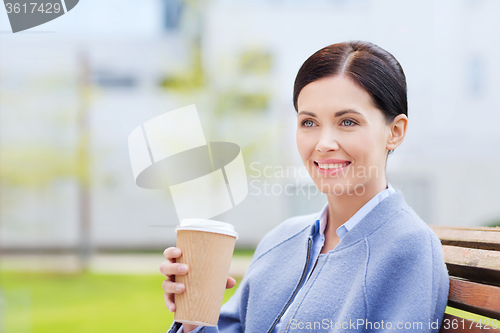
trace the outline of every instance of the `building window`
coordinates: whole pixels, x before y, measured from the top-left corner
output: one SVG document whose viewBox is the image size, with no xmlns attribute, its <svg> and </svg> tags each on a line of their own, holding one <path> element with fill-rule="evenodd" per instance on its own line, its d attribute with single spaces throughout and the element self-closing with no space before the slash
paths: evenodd
<svg viewBox="0 0 500 333">
<path fill-rule="evenodd" d="M 175 31 L 179 30 L 184 3 L 182 0 L 163 0 L 163 9 L 164 13 L 163 26 L 166 31 Z"/>
<path fill-rule="evenodd" d="M 476 97 L 480 96 L 483 92 L 485 88 L 485 67 L 483 59 L 478 56 L 474 56 L 469 59 L 467 69 L 467 81 L 466 83 L 468 92 L 471 96 Z"/>
</svg>

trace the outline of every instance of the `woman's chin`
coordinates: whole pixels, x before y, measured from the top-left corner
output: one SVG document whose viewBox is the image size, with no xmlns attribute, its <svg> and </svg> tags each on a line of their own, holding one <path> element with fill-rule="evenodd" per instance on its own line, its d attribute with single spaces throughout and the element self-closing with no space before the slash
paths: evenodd
<svg viewBox="0 0 500 333">
<path fill-rule="evenodd" d="M 314 182 L 319 191 L 327 195 L 344 196 L 342 195 L 353 196 L 359 196 L 364 195 L 366 191 L 366 187 L 364 183 L 356 183 L 351 180 L 345 179 L 337 179 L 333 180 L 323 179 L 315 179 Z"/>
</svg>

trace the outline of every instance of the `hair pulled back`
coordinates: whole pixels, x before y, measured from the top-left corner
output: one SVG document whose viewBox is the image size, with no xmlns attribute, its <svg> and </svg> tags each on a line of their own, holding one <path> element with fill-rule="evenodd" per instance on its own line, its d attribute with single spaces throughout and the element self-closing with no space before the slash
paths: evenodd
<svg viewBox="0 0 500 333">
<path fill-rule="evenodd" d="M 373 43 L 361 41 L 350 41 L 330 45 L 316 52 L 305 61 L 299 70 L 294 83 L 293 101 L 295 109 L 298 113 L 298 107 L 297 103 L 300 92 L 306 85 L 322 78 L 342 75 L 352 80 L 371 95 L 374 106 L 383 113 L 387 123 L 391 123 L 398 114 L 407 114 L 407 92 L 406 79 L 402 67 L 393 55 Z"/>
</svg>

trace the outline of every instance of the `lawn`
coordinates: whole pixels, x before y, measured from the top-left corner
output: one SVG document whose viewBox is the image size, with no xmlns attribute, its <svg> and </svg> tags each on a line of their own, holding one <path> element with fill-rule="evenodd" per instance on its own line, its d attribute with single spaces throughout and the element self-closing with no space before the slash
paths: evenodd
<svg viewBox="0 0 500 333">
<path fill-rule="evenodd" d="M 165 308 L 161 286 L 164 277 L 160 274 L 152 275 L 100 275 L 88 273 L 80 274 L 63 274 L 0 272 L 1 293 L 0 314 L 0 333 L 105 333 L 116 332 L 125 333 L 166 332 L 173 321 L 173 315 Z M 448 307 L 446 312 L 466 318 L 484 321 L 484 317 L 474 315 Z M 224 301 L 228 300 L 236 288 L 226 290 Z"/>
<path fill-rule="evenodd" d="M 116 332 L 125 333 L 166 332 L 173 321 L 173 314 L 168 311 L 164 305 L 163 294 L 161 287 L 164 278 L 161 274 L 151 275 L 99 275 L 88 273 L 74 275 L 63 274 L 0 272 L 0 283 L 3 301 L 0 307 L 0 332 L 5 333 L 104 333 Z M 226 291 L 224 302 L 232 295 L 236 288 Z"/>
</svg>

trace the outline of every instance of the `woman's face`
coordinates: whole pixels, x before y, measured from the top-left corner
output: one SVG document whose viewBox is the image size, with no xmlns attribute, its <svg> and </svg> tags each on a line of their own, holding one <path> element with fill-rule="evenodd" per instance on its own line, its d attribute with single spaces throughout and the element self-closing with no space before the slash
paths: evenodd
<svg viewBox="0 0 500 333">
<path fill-rule="evenodd" d="M 373 104 L 369 94 L 346 77 L 340 76 L 321 78 L 305 86 L 301 91 L 298 97 L 298 113 L 296 138 L 298 150 L 304 164 L 316 185 L 323 193 L 339 195 L 346 194 L 351 195 L 355 194 L 362 195 L 368 191 L 386 187 L 385 168 L 385 163 L 388 150 L 387 145 L 391 130 L 390 126 L 386 124 L 383 114 Z"/>
</svg>

